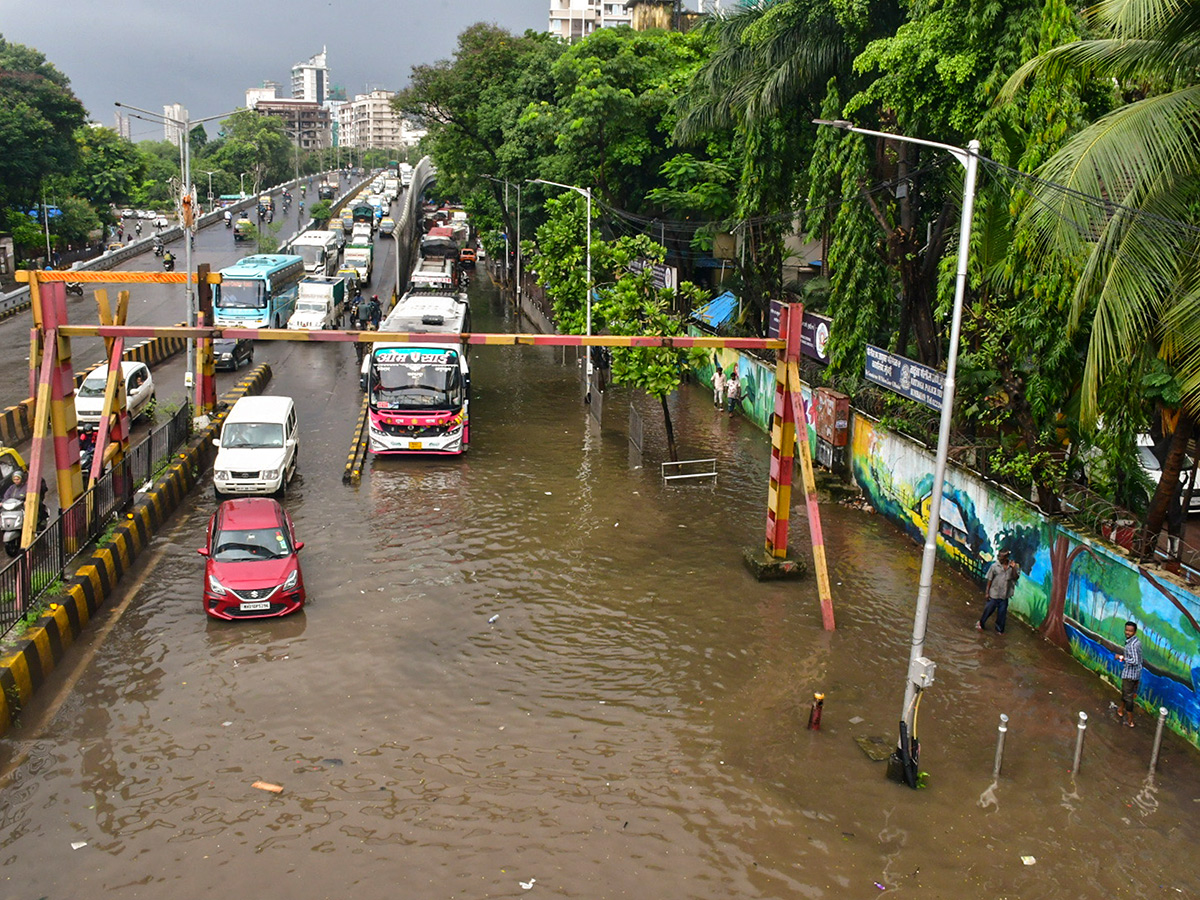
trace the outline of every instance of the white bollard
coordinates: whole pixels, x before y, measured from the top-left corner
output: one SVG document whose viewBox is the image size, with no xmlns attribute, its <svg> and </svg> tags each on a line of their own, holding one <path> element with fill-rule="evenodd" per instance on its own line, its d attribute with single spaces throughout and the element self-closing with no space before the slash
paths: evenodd
<svg viewBox="0 0 1200 900">
<path fill-rule="evenodd" d="M 1165 722 L 1168 715 L 1168 709 L 1160 706 L 1149 771 L 1150 776 L 1155 773 L 1159 757 L 1161 743 Z"/>
<path fill-rule="evenodd" d="M 1087 716 L 1086 712 L 1080 711 L 1078 714 L 1077 739 L 1072 774 L 1076 775 L 1079 771 L 1085 734 L 1087 726 Z"/>
<path fill-rule="evenodd" d="M 1009 718 L 1006 714 L 1001 714 L 998 729 L 998 733 L 994 764 L 993 775 L 994 779 L 998 778 L 1000 773 L 1005 740 Z"/>
</svg>

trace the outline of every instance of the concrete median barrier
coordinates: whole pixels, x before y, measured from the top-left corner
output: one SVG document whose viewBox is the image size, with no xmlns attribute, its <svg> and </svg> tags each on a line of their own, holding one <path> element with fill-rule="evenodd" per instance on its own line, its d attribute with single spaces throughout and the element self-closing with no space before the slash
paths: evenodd
<svg viewBox="0 0 1200 900">
<path fill-rule="evenodd" d="M 242 396 L 262 393 L 271 378 L 270 365 L 262 364 L 253 369 L 231 390 L 222 396 L 223 410 L 213 417 L 210 424 L 175 455 L 167 467 L 137 500 L 112 531 L 108 541 L 84 557 L 66 584 L 63 601 L 52 605 L 20 639 L 15 650 L 0 660 L 0 736 L 5 732 L 96 613 L 116 589 L 124 575 L 211 465 L 216 453 L 212 441 L 218 433 L 228 409 Z"/>
</svg>

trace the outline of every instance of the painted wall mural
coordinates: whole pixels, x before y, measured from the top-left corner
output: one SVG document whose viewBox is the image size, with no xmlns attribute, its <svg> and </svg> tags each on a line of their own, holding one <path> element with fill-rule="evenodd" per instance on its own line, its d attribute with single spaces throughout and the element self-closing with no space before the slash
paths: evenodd
<svg viewBox="0 0 1200 900">
<path fill-rule="evenodd" d="M 736 368 L 742 386 L 741 413 L 769 435 L 774 408 L 775 372 L 774 366 L 732 350 L 723 348 L 712 352 L 705 364 L 696 370 L 701 382 L 711 389 L 715 365 L 719 364 L 726 374 Z M 812 402 L 812 389 L 805 384 L 801 392 L 808 429 L 810 451 L 815 455 L 816 442 L 815 421 L 815 409 Z M 692 329 L 693 334 L 702 334 L 698 330 Z"/>
<path fill-rule="evenodd" d="M 1164 577 L 1141 567 L 1114 550 L 1043 517 L 1033 506 L 966 471 L 949 465 L 944 489 L 938 547 L 943 558 L 980 583 L 999 550 L 1008 548 L 1022 570 L 1009 610 L 1091 669 L 1119 686 L 1121 667 L 1113 655 L 1124 648 L 1124 621 L 1137 621 L 1145 659 L 1139 702 L 1151 715 L 1166 707 L 1169 726 L 1200 748 L 1200 598 Z M 857 412 L 853 416 L 850 466 L 853 475 L 872 505 L 922 545 L 927 524 L 932 485 L 933 454 L 909 440 L 887 431 Z"/>
</svg>

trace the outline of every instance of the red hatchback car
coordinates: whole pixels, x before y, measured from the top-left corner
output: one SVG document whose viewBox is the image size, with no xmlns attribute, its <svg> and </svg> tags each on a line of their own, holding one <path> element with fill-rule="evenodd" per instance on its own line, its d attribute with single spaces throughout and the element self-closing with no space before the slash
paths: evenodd
<svg viewBox="0 0 1200 900">
<path fill-rule="evenodd" d="M 206 558 L 204 582 L 204 609 L 208 615 L 225 620 L 286 615 L 301 608 L 305 600 L 305 590 L 298 554 L 305 544 L 296 540 L 291 519 L 277 500 L 264 497 L 224 500 L 210 519 L 206 546 L 197 551 Z"/>
</svg>

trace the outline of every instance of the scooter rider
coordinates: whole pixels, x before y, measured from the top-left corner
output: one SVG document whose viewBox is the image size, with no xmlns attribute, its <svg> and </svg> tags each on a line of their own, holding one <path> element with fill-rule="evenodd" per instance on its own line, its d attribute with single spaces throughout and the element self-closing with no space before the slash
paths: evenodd
<svg viewBox="0 0 1200 900">
<path fill-rule="evenodd" d="M 224 219 L 226 228 L 232 228 L 233 220 L 232 211 L 227 208 L 224 212 Z"/>
<path fill-rule="evenodd" d="M 169 271 L 173 271 L 175 263 L 175 256 L 168 250 L 164 252 L 163 262 L 164 270 Z"/>
<path fill-rule="evenodd" d="M 164 254 L 165 246 L 161 236 L 155 234 L 153 248 L 155 256 L 161 257 Z"/>
</svg>

